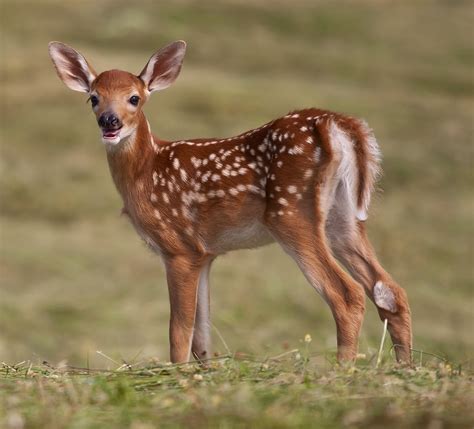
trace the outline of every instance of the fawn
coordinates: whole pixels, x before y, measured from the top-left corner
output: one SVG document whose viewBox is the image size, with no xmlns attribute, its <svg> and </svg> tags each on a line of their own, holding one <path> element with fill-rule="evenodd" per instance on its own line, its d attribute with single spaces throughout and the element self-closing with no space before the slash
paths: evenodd
<svg viewBox="0 0 474 429">
<path fill-rule="evenodd" d="M 54 42 L 49 43 L 49 52 L 59 77 L 72 90 L 88 93 L 101 133 L 112 177 L 123 200 L 123 210 L 141 237 L 163 260 L 166 270 L 170 301 L 170 353 L 172 362 L 187 362 L 192 355 L 199 360 L 210 358 L 209 270 L 213 260 L 219 255 L 235 249 L 252 248 L 276 241 L 296 262 L 309 282 L 330 306 L 337 328 L 338 361 L 351 361 L 356 358 L 359 334 L 365 310 L 365 293 L 375 303 L 381 319 L 386 318 L 398 361 L 411 362 L 411 318 L 406 293 L 380 265 L 367 236 L 365 223 L 373 187 L 379 173 L 380 153 L 372 132 L 364 121 L 325 110 L 311 109 L 295 111 L 235 137 L 221 139 L 161 140 L 153 135 L 142 108 L 152 92 L 165 89 L 175 81 L 181 69 L 186 47 L 185 41 L 176 41 L 156 52 L 138 76 L 118 69 L 97 73 L 81 54 L 65 44 Z"/>
</svg>

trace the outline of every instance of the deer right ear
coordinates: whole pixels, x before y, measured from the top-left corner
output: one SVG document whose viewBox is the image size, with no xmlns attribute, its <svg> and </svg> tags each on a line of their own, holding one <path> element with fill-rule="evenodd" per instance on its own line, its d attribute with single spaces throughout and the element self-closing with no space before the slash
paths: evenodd
<svg viewBox="0 0 474 429">
<path fill-rule="evenodd" d="M 70 89 L 81 92 L 90 92 L 92 82 L 94 81 L 97 75 L 93 68 L 88 63 L 82 55 L 69 46 L 59 42 L 49 42 L 49 53 L 56 69 L 57 73 L 60 78 Z"/>
<path fill-rule="evenodd" d="M 186 49 L 186 43 L 183 41 L 176 41 L 159 50 L 152 56 L 138 77 L 145 83 L 147 89 L 151 92 L 164 89 L 170 86 L 175 81 L 179 74 L 181 69 Z"/>
</svg>

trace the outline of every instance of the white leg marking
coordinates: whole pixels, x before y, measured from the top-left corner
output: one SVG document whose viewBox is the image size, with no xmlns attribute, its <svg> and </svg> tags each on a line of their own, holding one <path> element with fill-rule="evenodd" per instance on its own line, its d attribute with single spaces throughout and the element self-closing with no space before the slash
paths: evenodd
<svg viewBox="0 0 474 429">
<path fill-rule="evenodd" d="M 391 289 L 382 282 L 378 281 L 375 285 L 373 291 L 374 296 L 374 300 L 377 306 L 381 308 L 389 311 L 393 313 L 397 312 L 397 307 L 395 297 Z"/>
</svg>

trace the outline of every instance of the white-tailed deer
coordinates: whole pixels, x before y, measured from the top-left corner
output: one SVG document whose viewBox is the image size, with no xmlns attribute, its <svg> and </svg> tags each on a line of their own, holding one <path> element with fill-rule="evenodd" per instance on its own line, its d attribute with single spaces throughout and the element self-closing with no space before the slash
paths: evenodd
<svg viewBox="0 0 474 429">
<path fill-rule="evenodd" d="M 82 55 L 67 45 L 57 42 L 49 43 L 49 52 L 59 76 L 70 89 L 88 93 L 106 149 L 111 174 L 124 203 L 123 210 L 146 243 L 162 257 L 166 268 L 171 310 L 170 327 L 171 361 L 188 362 L 192 353 L 198 360 L 210 357 L 209 271 L 212 261 L 219 255 L 235 249 L 252 248 L 276 241 L 296 262 L 310 283 L 330 305 L 337 327 L 338 360 L 354 360 L 357 353 L 358 338 L 365 309 L 365 292 L 375 304 L 382 320 L 386 318 L 398 360 L 409 362 L 412 337 L 410 311 L 405 292 L 381 266 L 367 237 L 365 223 L 371 195 L 379 170 L 379 149 L 372 132 L 363 121 L 325 110 L 309 109 L 292 112 L 260 127 L 231 138 L 165 141 L 153 136 L 142 108 L 152 92 L 166 88 L 174 82 L 181 70 L 186 44 L 182 41 L 177 41 L 156 52 L 138 76 L 124 71 L 112 70 L 97 74 Z M 341 268 L 336 257 L 350 274 Z"/>
</svg>

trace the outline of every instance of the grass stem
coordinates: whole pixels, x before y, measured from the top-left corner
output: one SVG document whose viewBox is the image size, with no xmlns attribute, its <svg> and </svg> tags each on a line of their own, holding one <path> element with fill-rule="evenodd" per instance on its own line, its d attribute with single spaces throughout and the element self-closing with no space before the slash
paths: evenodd
<svg viewBox="0 0 474 429">
<path fill-rule="evenodd" d="M 386 318 L 384 321 L 384 326 L 383 333 L 377 357 L 376 368 L 378 368 L 382 360 L 383 349 L 386 335 L 387 331 L 388 321 Z"/>
</svg>

